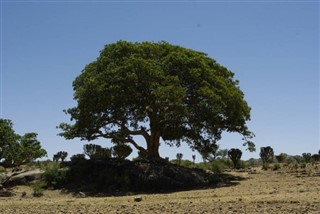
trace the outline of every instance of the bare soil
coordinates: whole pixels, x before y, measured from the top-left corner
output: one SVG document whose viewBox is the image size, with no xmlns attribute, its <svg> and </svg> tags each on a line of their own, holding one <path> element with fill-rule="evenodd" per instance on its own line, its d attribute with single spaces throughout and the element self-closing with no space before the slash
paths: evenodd
<svg viewBox="0 0 320 214">
<path fill-rule="evenodd" d="M 316 171 L 308 172 L 305 170 L 297 170 L 265 171 L 259 170 L 243 172 L 228 172 L 234 175 L 243 177 L 244 179 L 233 183 L 233 185 L 209 189 L 178 192 L 167 194 L 154 194 L 114 197 L 78 197 L 68 193 L 64 193 L 59 190 L 45 190 L 43 197 L 32 197 L 33 188 L 26 186 L 18 186 L 11 190 L 17 195 L 12 197 L 0 198 L 0 214 L 28 214 L 59 213 L 63 214 L 114 213 L 178 213 L 188 214 L 195 213 L 292 213 L 312 213 L 316 214 L 320 213 L 320 171 L 316 167 Z M 135 201 L 135 197 L 142 197 L 140 202 Z M 22 197 L 23 191 L 27 194 Z"/>
</svg>

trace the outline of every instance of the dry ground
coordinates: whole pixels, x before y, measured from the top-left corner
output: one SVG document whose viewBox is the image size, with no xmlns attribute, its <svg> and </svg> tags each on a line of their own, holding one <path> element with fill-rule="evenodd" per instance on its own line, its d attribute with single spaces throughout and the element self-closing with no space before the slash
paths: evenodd
<svg viewBox="0 0 320 214">
<path fill-rule="evenodd" d="M 63 214 L 115 213 L 183 213 L 187 214 L 194 213 L 289 213 L 293 214 L 296 213 L 320 213 L 320 178 L 319 174 L 311 175 L 284 172 L 264 171 L 259 170 L 255 173 L 241 172 L 233 172 L 233 174 L 247 178 L 232 186 L 211 189 L 179 192 L 168 194 L 163 194 L 141 195 L 143 201 L 139 202 L 134 201 L 135 196 L 111 197 L 90 197 L 80 198 L 74 197 L 70 194 L 64 194 L 59 191 L 44 191 L 44 197 L 36 198 L 32 196 L 32 189 L 29 187 L 21 186 L 14 189 L 16 196 L 9 198 L 0 198 L 0 214 L 32 214 L 59 213 Z M 27 192 L 26 197 L 21 197 L 22 192 Z"/>
</svg>

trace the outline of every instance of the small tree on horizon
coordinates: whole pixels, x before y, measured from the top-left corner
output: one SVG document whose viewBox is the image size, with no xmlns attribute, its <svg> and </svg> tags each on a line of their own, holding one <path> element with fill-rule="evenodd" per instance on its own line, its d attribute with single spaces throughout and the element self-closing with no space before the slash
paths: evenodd
<svg viewBox="0 0 320 214">
<path fill-rule="evenodd" d="M 265 168 L 267 164 L 273 161 L 274 153 L 273 149 L 269 146 L 265 147 L 261 147 L 260 150 L 260 156 L 263 163 L 263 167 Z"/>
<path fill-rule="evenodd" d="M 231 160 L 233 163 L 234 168 L 238 168 L 239 167 L 242 154 L 242 151 L 241 150 L 236 148 L 233 148 L 228 151 L 228 155 Z"/>
<path fill-rule="evenodd" d="M 64 162 L 68 155 L 69 154 L 65 151 L 61 151 L 57 152 L 53 157 L 53 160 L 57 162 L 58 162 L 60 159 L 62 163 Z"/>
<path fill-rule="evenodd" d="M 182 153 L 177 153 L 176 157 L 178 161 L 178 164 L 181 165 L 181 162 L 183 155 Z"/>
<path fill-rule="evenodd" d="M 196 155 L 192 155 L 193 163 L 194 165 L 195 163 Z"/>
</svg>

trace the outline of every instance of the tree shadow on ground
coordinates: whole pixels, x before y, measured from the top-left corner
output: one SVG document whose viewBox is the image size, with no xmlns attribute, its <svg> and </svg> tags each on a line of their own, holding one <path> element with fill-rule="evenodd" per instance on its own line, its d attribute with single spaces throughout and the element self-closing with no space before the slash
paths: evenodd
<svg viewBox="0 0 320 214">
<path fill-rule="evenodd" d="M 67 172 L 65 183 L 61 186 L 65 193 L 72 193 L 78 196 L 84 194 L 90 196 L 117 196 L 143 194 L 170 193 L 180 191 L 185 191 L 224 187 L 238 185 L 240 181 L 246 178 L 225 173 L 219 174 L 208 173 L 201 169 L 184 167 L 164 161 L 149 161 L 147 160 L 133 161 L 106 160 L 102 161 L 82 160 L 79 162 L 70 163 L 68 173 Z"/>
</svg>

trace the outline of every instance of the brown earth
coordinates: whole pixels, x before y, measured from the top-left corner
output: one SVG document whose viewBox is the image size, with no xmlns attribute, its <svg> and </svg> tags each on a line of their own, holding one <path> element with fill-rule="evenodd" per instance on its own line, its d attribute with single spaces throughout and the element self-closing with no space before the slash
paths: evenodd
<svg viewBox="0 0 320 214">
<path fill-rule="evenodd" d="M 228 172 L 230 173 L 245 178 L 234 185 L 211 189 L 178 192 L 167 194 L 154 194 L 138 195 L 143 199 L 139 203 L 134 200 L 137 196 L 105 197 L 78 197 L 56 190 L 45 190 L 43 197 L 32 197 L 32 188 L 25 186 L 18 186 L 13 189 L 16 195 L 14 197 L 0 198 L 0 213 L 5 214 L 28 214 L 59 213 L 63 214 L 112 213 L 178 213 L 188 214 L 193 213 L 290 213 L 292 214 L 297 213 L 320 213 L 320 172 L 317 168 L 317 171 L 312 173 L 305 173 L 305 170 L 295 171 L 290 170 L 274 171 L 263 171 L 259 170 L 246 172 Z M 26 192 L 26 196 L 22 197 L 22 192 Z"/>
</svg>

